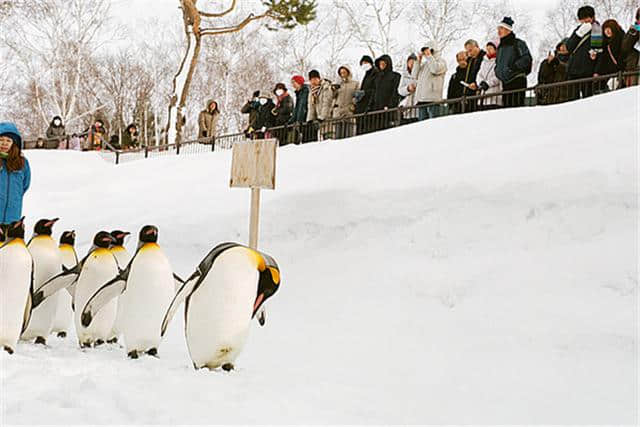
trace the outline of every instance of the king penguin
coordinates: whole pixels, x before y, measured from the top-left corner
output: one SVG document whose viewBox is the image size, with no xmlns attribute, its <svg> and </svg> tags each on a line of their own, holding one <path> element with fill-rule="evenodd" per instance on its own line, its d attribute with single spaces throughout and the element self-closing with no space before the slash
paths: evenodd
<svg viewBox="0 0 640 427">
<path fill-rule="evenodd" d="M 32 256 L 34 264 L 34 288 L 36 291 L 47 281 L 62 271 L 62 262 L 60 252 L 56 243 L 51 236 L 53 225 L 59 220 L 57 219 L 42 219 L 37 222 L 34 228 L 34 235 L 27 246 Z M 35 339 L 36 344 L 46 345 L 46 339 L 51 332 L 59 303 L 60 294 L 57 294 L 48 299 L 48 300 L 33 310 L 30 322 L 27 329 L 22 334 L 21 339 L 26 340 Z"/>
<path fill-rule="evenodd" d="M 75 325 L 79 343 L 82 348 L 103 344 L 110 336 L 116 316 L 117 310 L 116 300 L 112 300 L 104 306 L 100 313 L 96 315 L 93 323 L 88 327 L 83 326 L 81 320 L 81 309 L 98 289 L 105 283 L 117 275 L 119 271 L 117 262 L 110 250 L 114 240 L 110 233 L 101 230 L 94 238 L 94 245 L 82 264 L 81 270 L 75 288 L 75 299 L 76 309 L 74 315 Z"/>
<path fill-rule="evenodd" d="M 136 252 L 127 266 L 119 275 L 106 284 L 89 300 L 82 313 L 83 327 L 90 325 L 108 302 L 118 297 L 118 308 L 121 315 L 119 327 L 124 339 L 126 350 L 129 357 L 136 360 L 142 352 L 157 357 L 161 336 L 161 327 L 163 318 L 175 294 L 176 282 L 182 282 L 173 272 L 169 261 L 158 243 L 158 230 L 156 226 L 149 225 L 142 228 L 139 234 L 139 244 Z"/>
<path fill-rule="evenodd" d="M 113 238 L 116 241 L 110 250 L 116 259 L 120 270 L 125 269 L 128 265 L 131 259 L 131 255 L 124 246 L 125 240 L 131 233 L 119 230 L 115 230 L 110 233 Z M 121 330 L 122 308 L 120 303 L 118 301 L 117 306 L 118 306 L 116 318 L 113 329 L 107 342 L 113 344 L 117 343 L 118 339 L 121 334 Z"/>
<path fill-rule="evenodd" d="M 177 309 L 185 299 L 185 335 L 190 356 L 196 369 L 207 367 L 211 370 L 221 367 L 226 371 L 234 370 L 234 362 L 244 346 L 249 330 L 251 320 L 258 313 L 265 301 L 275 294 L 280 284 L 280 273 L 278 265 L 273 258 L 265 254 L 236 243 L 224 243 L 214 248 L 199 265 L 196 271 L 181 287 L 165 316 L 162 326 L 162 336 L 166 331 L 167 327 Z"/>
<path fill-rule="evenodd" d="M 0 345 L 8 354 L 13 354 L 21 333 L 28 324 L 31 311 L 30 296 L 33 286 L 33 261 L 24 241 L 24 218 L 8 226 L 6 237 L 7 241 L 0 246 Z"/>
<path fill-rule="evenodd" d="M 55 318 L 53 323 L 52 332 L 56 334 L 60 338 L 65 338 L 69 331 L 73 321 L 72 298 L 70 291 L 68 292 L 60 292 L 58 296 L 58 305 Z M 78 258 L 74 247 L 75 243 L 76 235 L 75 231 L 65 231 L 60 238 L 59 247 L 63 269 L 71 269 L 78 264 Z"/>
</svg>

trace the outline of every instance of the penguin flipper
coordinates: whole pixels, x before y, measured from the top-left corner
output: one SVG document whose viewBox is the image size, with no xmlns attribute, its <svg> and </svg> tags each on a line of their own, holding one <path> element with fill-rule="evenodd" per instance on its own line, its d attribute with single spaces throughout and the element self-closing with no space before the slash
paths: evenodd
<svg viewBox="0 0 640 427">
<path fill-rule="evenodd" d="M 21 334 L 27 330 L 29 323 L 31 319 L 31 315 L 33 310 L 33 301 L 32 294 L 33 296 L 34 273 L 34 263 L 32 259 L 31 277 L 31 281 L 24 312 L 23 315 L 23 321 Z"/>
<path fill-rule="evenodd" d="M 123 272 L 100 288 L 88 301 L 82 311 L 81 316 L 81 322 L 84 327 L 88 327 L 91 323 L 93 319 L 100 310 L 111 301 L 116 298 L 124 292 L 126 288 L 127 277 L 122 274 Z"/>
<path fill-rule="evenodd" d="M 202 273 L 198 270 L 186 281 L 182 281 L 182 285 L 176 294 L 164 317 L 161 329 L 161 337 L 164 335 L 168 326 L 175 314 L 178 308 L 193 291 L 198 283 Z M 179 277 L 174 274 L 174 278 L 178 281 Z"/>
<path fill-rule="evenodd" d="M 60 290 L 75 284 L 78 279 L 81 270 L 80 265 L 78 265 L 70 270 L 63 267 L 63 272 L 50 279 L 34 292 L 33 299 L 33 309 L 37 308 L 45 300 Z"/>
</svg>

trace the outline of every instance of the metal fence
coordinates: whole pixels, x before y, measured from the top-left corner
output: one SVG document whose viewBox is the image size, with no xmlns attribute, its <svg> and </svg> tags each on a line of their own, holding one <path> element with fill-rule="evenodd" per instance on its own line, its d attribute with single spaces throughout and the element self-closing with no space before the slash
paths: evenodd
<svg viewBox="0 0 640 427">
<path fill-rule="evenodd" d="M 332 139 L 341 139 L 414 123 L 418 121 L 471 112 L 492 110 L 496 109 L 558 104 L 585 98 L 638 84 L 640 72 L 636 71 L 542 85 L 528 88 L 464 97 L 408 107 L 401 107 L 349 116 L 344 118 L 295 124 L 269 128 L 264 132 L 255 132 L 250 135 L 238 133 L 209 138 L 187 141 L 177 144 L 144 147 L 131 150 L 119 150 L 107 144 L 102 153 L 103 157 L 117 164 L 134 160 L 172 155 L 192 155 L 221 150 L 230 149 L 235 142 L 250 139 L 277 138 L 280 145 L 301 144 Z"/>
</svg>

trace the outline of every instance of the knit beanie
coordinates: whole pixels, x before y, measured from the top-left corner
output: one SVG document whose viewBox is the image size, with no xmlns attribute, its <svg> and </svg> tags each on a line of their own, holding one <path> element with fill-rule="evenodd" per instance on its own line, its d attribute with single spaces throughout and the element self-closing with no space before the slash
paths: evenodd
<svg viewBox="0 0 640 427">
<path fill-rule="evenodd" d="M 503 18 L 503 19 L 498 25 L 498 27 L 501 27 L 506 29 L 510 31 L 513 31 L 513 27 L 514 23 L 513 19 L 510 17 L 507 16 Z"/>
<path fill-rule="evenodd" d="M 294 75 L 291 80 L 302 86 L 303 84 L 304 86 L 305 81 L 304 77 L 300 75 Z"/>
</svg>

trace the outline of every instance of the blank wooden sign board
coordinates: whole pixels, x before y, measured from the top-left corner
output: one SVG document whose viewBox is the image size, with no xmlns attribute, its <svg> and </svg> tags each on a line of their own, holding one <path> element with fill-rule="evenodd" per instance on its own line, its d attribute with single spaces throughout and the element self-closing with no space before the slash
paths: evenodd
<svg viewBox="0 0 640 427">
<path fill-rule="evenodd" d="M 249 246 L 257 250 L 259 223 L 260 189 L 275 189 L 276 155 L 278 143 L 276 139 L 263 139 L 234 143 L 233 148 L 230 188 L 251 188 L 250 241 Z"/>
</svg>

